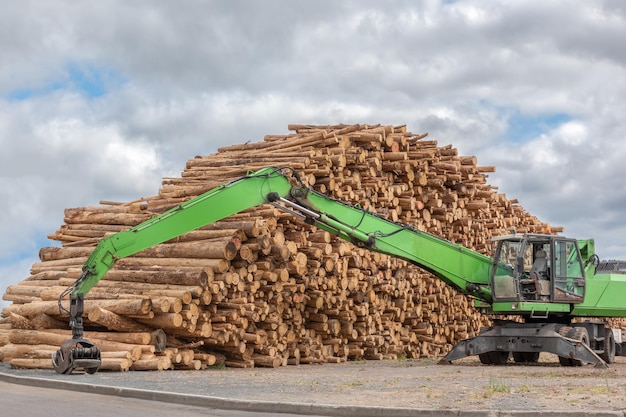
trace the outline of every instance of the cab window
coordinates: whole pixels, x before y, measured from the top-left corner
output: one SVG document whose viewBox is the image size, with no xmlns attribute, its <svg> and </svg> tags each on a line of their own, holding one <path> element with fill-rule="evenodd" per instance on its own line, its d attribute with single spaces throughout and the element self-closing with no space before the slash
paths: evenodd
<svg viewBox="0 0 626 417">
<path fill-rule="evenodd" d="M 555 241 L 554 262 L 555 290 L 554 297 L 555 301 L 570 301 L 583 298 L 584 292 L 584 278 L 581 258 L 574 241 Z"/>
</svg>

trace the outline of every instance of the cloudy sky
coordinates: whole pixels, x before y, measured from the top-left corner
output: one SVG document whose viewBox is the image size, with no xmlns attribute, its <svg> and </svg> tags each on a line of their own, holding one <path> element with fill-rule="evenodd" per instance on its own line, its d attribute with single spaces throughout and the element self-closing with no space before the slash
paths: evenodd
<svg viewBox="0 0 626 417">
<path fill-rule="evenodd" d="M 219 146 L 261 140 L 265 134 L 285 134 L 289 123 L 325 124 L 348 123 L 406 124 L 408 130 L 457 147 L 462 155 L 476 155 L 480 165 L 498 166 L 488 181 L 542 220 L 565 227 L 566 235 L 595 238 L 600 258 L 626 258 L 626 229 L 624 219 L 626 203 L 626 7 L 622 1 L 380 1 L 376 0 L 258 1 L 120 1 L 23 0 L 5 2 L 0 22 L 0 292 L 27 277 L 41 247 L 59 245 L 46 237 L 63 223 L 63 208 L 98 204 L 100 200 L 126 201 L 156 194 L 163 176 L 179 176 L 188 158 L 215 152 Z"/>
</svg>

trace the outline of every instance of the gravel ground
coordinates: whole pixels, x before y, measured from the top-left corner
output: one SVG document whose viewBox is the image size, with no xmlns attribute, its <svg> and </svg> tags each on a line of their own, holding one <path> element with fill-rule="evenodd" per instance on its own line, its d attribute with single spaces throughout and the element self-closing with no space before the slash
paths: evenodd
<svg viewBox="0 0 626 417">
<path fill-rule="evenodd" d="M 536 411 L 609 411 L 626 410 L 626 358 L 619 358 L 607 369 L 599 369 L 591 366 L 575 367 L 561 367 L 556 356 L 542 354 L 539 364 L 525 365 L 488 366 L 480 364 L 477 358 L 467 358 L 450 365 L 439 365 L 433 360 L 360 361 L 337 364 L 291 366 L 274 369 L 259 368 L 249 369 L 215 368 L 199 371 L 130 372 L 123 373 L 101 372 L 94 375 L 79 374 L 59 375 L 50 370 L 13 370 L 6 364 L 0 364 L 0 372 L 20 376 L 62 380 L 75 382 L 199 395 L 231 399 L 278 402 L 389 407 L 404 407 L 422 409 Z"/>
</svg>

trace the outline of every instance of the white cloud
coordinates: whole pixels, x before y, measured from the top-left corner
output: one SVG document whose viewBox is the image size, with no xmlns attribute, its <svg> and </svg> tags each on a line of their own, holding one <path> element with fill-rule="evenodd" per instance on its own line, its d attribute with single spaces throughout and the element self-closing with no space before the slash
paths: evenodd
<svg viewBox="0 0 626 417">
<path fill-rule="evenodd" d="M 498 166 L 488 180 L 542 219 L 566 227 L 567 234 L 596 237 L 598 248 L 611 257 L 626 257 L 620 208 L 626 204 L 625 170 L 626 52 L 622 45 L 626 35 L 626 8 L 619 2 L 592 1 L 575 3 L 552 0 L 539 3 L 475 1 L 342 1 L 294 2 L 274 1 L 184 2 L 111 1 L 92 4 L 61 0 L 50 3 L 27 0 L 9 3 L 0 16 L 0 185 L 5 193 L 0 202 L 0 267 L 5 268 L 0 284 L 22 280 L 28 270 L 20 260 L 24 253 L 35 254 L 45 236 L 61 225 L 63 209 L 108 200 L 124 201 L 156 193 L 162 176 L 178 175 L 189 157 L 215 152 L 219 146 L 261 140 L 265 134 L 285 134 L 289 123 L 365 123 L 408 124 L 408 129 L 477 156 L 480 164 Z M 100 95 L 92 94 L 72 68 L 87 69 L 87 82 L 109 81 Z"/>
<path fill-rule="evenodd" d="M 98 184 L 106 188 L 99 190 L 94 188 L 93 192 L 101 192 L 107 189 L 114 189 L 126 195 L 144 192 L 158 183 L 160 163 L 154 144 L 144 140 L 132 141 L 121 136 L 116 126 L 112 125 L 86 126 L 82 120 L 76 119 L 54 120 L 37 127 L 34 133 L 36 141 L 49 145 L 44 147 L 45 153 L 55 160 L 62 161 L 66 166 L 63 170 L 71 182 L 81 178 L 99 178 Z"/>
</svg>

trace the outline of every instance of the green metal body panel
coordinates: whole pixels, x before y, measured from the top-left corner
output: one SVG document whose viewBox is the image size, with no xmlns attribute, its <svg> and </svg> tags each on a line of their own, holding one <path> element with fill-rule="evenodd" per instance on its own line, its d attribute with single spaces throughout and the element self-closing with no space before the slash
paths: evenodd
<svg viewBox="0 0 626 417">
<path fill-rule="evenodd" d="M 572 316 L 585 317 L 626 317 L 626 274 L 614 273 L 597 273 L 594 265 L 591 261 L 585 270 L 586 274 L 586 288 L 584 302 L 575 305 L 571 313 Z M 595 255 L 595 245 L 593 239 L 588 239 L 584 240 L 578 240 L 578 244 L 583 260 L 591 260 Z"/>
<path fill-rule="evenodd" d="M 585 298 L 582 303 L 574 305 L 571 315 L 581 317 L 626 317 L 626 275 L 615 273 L 602 273 L 592 274 L 587 274 Z"/>
<path fill-rule="evenodd" d="M 533 317 L 538 318 L 544 317 L 552 313 L 568 313 L 571 308 L 569 304 L 544 302 L 493 302 L 486 313 L 497 314 L 527 314 Z"/>
<path fill-rule="evenodd" d="M 147 221 L 127 231 L 117 233 L 106 238 L 100 242 L 83 267 L 84 277 L 75 284 L 72 295 L 85 294 L 100 280 L 113 265 L 116 260 L 130 256 L 140 251 L 249 208 L 267 203 L 268 193 L 275 192 L 282 196 L 288 196 L 292 184 L 282 173 L 274 168 L 265 168 L 240 179 L 213 189 Z"/>
</svg>

